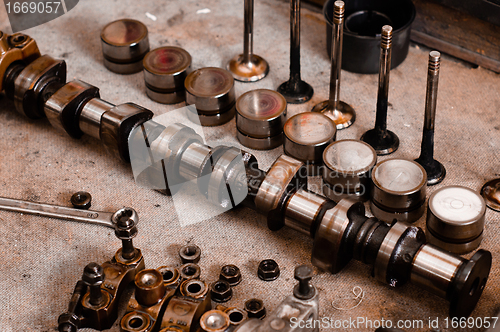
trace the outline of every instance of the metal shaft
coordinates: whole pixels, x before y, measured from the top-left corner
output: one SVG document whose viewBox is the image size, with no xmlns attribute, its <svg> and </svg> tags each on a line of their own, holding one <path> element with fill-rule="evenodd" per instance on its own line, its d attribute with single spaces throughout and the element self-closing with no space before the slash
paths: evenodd
<svg viewBox="0 0 500 332">
<path fill-rule="evenodd" d="M 300 70 L 300 5 L 301 7 L 300 0 L 291 0 L 290 25 L 291 29 L 290 34 L 290 80 L 298 83 L 301 79 Z"/>
<path fill-rule="evenodd" d="M 333 14 L 332 46 L 331 55 L 332 53 L 331 62 L 331 70 L 330 87 L 329 102 L 332 109 L 336 110 L 338 106 L 340 90 L 341 69 L 342 61 L 343 30 L 344 17 L 345 5 L 343 1 L 335 1 L 334 5 Z"/>
<path fill-rule="evenodd" d="M 387 127 L 387 114 L 388 102 L 389 82 L 391 65 L 392 45 L 392 26 L 386 25 L 382 27 L 381 36 L 381 49 L 380 58 L 379 79 L 377 101 L 376 116 L 375 129 L 386 133 Z"/>
<path fill-rule="evenodd" d="M 134 258 L 136 253 L 136 249 L 134 248 L 133 243 L 131 239 L 122 239 L 122 256 L 126 259 L 130 259 Z"/>
<path fill-rule="evenodd" d="M 0 210 L 10 211 L 24 213 L 73 221 L 95 224 L 104 226 L 114 228 L 114 224 L 111 220 L 112 213 L 86 210 L 82 210 L 58 206 L 47 204 L 37 203 L 26 201 L 0 197 Z"/>
<path fill-rule="evenodd" d="M 253 51 L 253 27 L 254 5 L 254 0 L 245 0 L 244 3 L 244 39 L 243 62 L 250 62 Z"/>
<path fill-rule="evenodd" d="M 436 110 L 438 86 L 440 65 L 440 60 L 441 54 L 437 51 L 431 51 L 429 55 L 428 69 L 427 86 L 425 108 L 425 112 L 424 127 L 421 148 L 421 154 L 419 159 L 424 160 L 433 160 L 434 140 L 434 133 Z"/>
</svg>

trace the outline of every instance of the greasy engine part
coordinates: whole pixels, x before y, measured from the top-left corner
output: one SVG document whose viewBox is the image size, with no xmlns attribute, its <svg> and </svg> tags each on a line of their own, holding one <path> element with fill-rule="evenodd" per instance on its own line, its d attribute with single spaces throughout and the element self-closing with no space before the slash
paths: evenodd
<svg viewBox="0 0 500 332">
<path fill-rule="evenodd" d="M 202 331 L 207 332 L 220 332 L 229 331 L 231 324 L 229 317 L 225 312 L 217 309 L 211 310 L 204 313 L 200 319 L 200 327 Z"/>
<path fill-rule="evenodd" d="M 266 309 L 264 305 L 262 300 L 256 298 L 252 298 L 244 302 L 244 309 L 247 313 L 248 318 L 252 318 L 263 319 L 266 315 Z"/>
<path fill-rule="evenodd" d="M 115 235 L 122 240 L 122 247 L 116 253 L 112 259 L 101 265 L 94 263 L 87 265 L 82 276 L 83 286 L 79 281 L 72 297 L 68 311 L 60 316 L 58 322 L 58 328 L 60 332 L 76 331 L 80 328 L 88 327 L 100 330 L 109 329 L 117 318 L 118 305 L 122 294 L 127 285 L 134 280 L 139 271 L 143 270 L 145 266 L 141 251 L 133 246 L 132 239 L 137 233 L 137 227 L 138 217 L 134 210 L 129 208 L 122 208 L 112 216 L 115 227 Z"/>
<path fill-rule="evenodd" d="M 387 159 L 374 166 L 372 173 L 372 179 L 371 202 L 370 207 L 374 216 L 383 221 L 390 223 L 394 220 L 402 221 L 411 223 L 416 221 L 422 216 L 425 210 L 425 204 L 427 184 L 426 172 L 417 162 L 404 159 Z"/>
<path fill-rule="evenodd" d="M 245 322 L 248 318 L 247 312 L 239 308 L 233 307 L 231 307 L 227 308 L 222 305 L 217 305 L 216 309 L 222 310 L 223 311 L 228 315 L 230 322 L 231 326 L 236 326 L 240 325 Z"/>
<path fill-rule="evenodd" d="M 485 183 L 481 189 L 480 193 L 485 200 L 487 206 L 491 209 L 496 211 L 500 211 L 500 179 L 494 179 Z"/>
<path fill-rule="evenodd" d="M 181 260 L 182 264 L 191 263 L 197 264 L 199 262 L 201 254 L 201 249 L 197 246 L 193 244 L 183 245 L 179 250 L 179 256 Z"/>
<path fill-rule="evenodd" d="M 211 299 L 216 302 L 221 303 L 222 303 L 226 302 L 230 300 L 232 296 L 232 289 L 230 285 L 227 281 L 223 280 L 219 280 L 211 284 L 210 288 L 211 294 Z"/>
<path fill-rule="evenodd" d="M 397 223 L 390 227 L 374 218 L 367 218 L 362 204 L 345 199 L 336 204 L 330 200 L 307 190 L 307 179 L 303 163 L 288 156 L 280 156 L 267 172 L 260 169 L 254 156 L 246 152 L 235 153 L 238 149 L 220 146 L 213 148 L 204 145 L 201 137 L 188 127 L 178 124 L 171 124 L 166 127 L 147 120 L 152 116 L 152 112 L 142 109 L 136 117 L 139 106 L 128 104 L 118 112 L 106 108 L 113 105 L 95 98 L 83 107 L 78 124 L 85 123 L 88 132 L 104 141 L 112 150 L 124 152 L 137 135 L 147 142 L 148 152 L 162 156 L 158 163 L 165 165 L 180 185 L 187 180 L 196 180 L 201 192 L 215 204 L 241 203 L 265 215 L 270 229 L 275 231 L 286 225 L 314 238 L 312 258 L 314 265 L 337 274 L 352 257 L 373 266 L 379 279 L 394 286 L 410 281 L 429 291 L 450 301 L 450 315 L 455 316 L 467 316 L 472 312 L 484 289 L 491 265 L 491 255 L 488 251 L 480 250 L 468 260 L 426 244 L 424 232 L 418 228 Z M 57 62 L 46 58 L 35 66 L 29 66 L 21 70 L 11 70 L 4 77 L 4 86 L 13 87 L 7 97 L 21 96 L 26 87 L 18 75 L 25 70 L 23 77 L 39 77 L 38 81 L 48 82 L 53 77 L 53 84 L 46 84 L 41 104 L 36 107 L 37 113 L 43 114 L 44 103 L 53 93 L 61 78 L 60 72 L 51 70 Z M 120 250 L 114 262 L 125 269 L 136 261 L 124 258 L 135 253 L 124 237 L 124 251 Z M 105 139 L 109 132 L 103 129 L 110 126 L 117 130 L 113 139 Z M 221 196 L 217 188 L 228 188 L 228 194 Z M 161 179 L 167 184 L 165 173 L 161 172 Z M 158 190 L 169 194 L 168 186 Z M 62 61 L 58 66 L 66 71 Z M 233 199 L 239 195 L 244 199 L 240 200 Z M 187 158 L 196 155 L 204 158 Z M 297 2 L 292 0 L 292 9 Z M 446 266 L 444 270 L 436 267 Z"/>
<path fill-rule="evenodd" d="M 297 104 L 305 103 L 312 98 L 314 91 L 311 85 L 310 85 L 301 79 L 300 66 L 300 18 L 301 0 L 291 0 L 290 5 L 290 73 L 289 80 L 283 83 L 278 87 L 277 91 L 284 96 L 288 103 Z"/>
<path fill-rule="evenodd" d="M 324 166 L 322 174 L 323 182 L 323 194 L 337 203 L 344 198 L 349 198 L 364 201 L 368 200 L 370 196 L 371 184 L 371 172 L 377 161 L 377 156 L 375 151 L 371 146 L 364 142 L 356 140 L 341 140 L 332 143 L 326 147 L 323 153 L 323 160 Z"/>
<path fill-rule="evenodd" d="M 244 46 L 243 53 L 236 56 L 230 60 L 227 66 L 227 70 L 231 72 L 234 78 L 239 81 L 246 82 L 254 82 L 262 79 L 269 73 L 269 65 L 263 58 L 257 55 L 253 54 L 253 40 L 254 0 L 244 0 Z"/>
<path fill-rule="evenodd" d="M 285 154 L 301 161 L 307 165 L 308 175 L 319 175 L 319 171 L 323 163 L 323 153 L 326 147 L 336 139 L 337 130 L 335 125 L 330 118 L 320 113 L 305 112 L 297 114 L 291 117 L 285 122 L 283 130 L 284 136 L 283 148 Z"/>
<path fill-rule="evenodd" d="M 427 185 L 434 185 L 442 182 L 446 174 L 446 169 L 440 162 L 434 159 L 434 137 L 436 110 L 438 86 L 440 66 L 441 56 L 439 52 L 435 51 L 431 51 L 429 54 L 427 83 L 425 107 L 425 111 L 424 124 L 420 156 L 415 161 L 419 163 L 427 172 Z"/>
<path fill-rule="evenodd" d="M 340 100 L 340 87 L 342 58 L 343 38 L 344 16 L 345 6 L 343 1 L 334 1 L 333 18 L 333 30 L 332 37 L 330 89 L 329 94 L 329 99 L 321 102 L 312 108 L 312 112 L 319 112 L 331 118 L 338 130 L 344 129 L 350 126 L 355 122 L 356 114 L 352 106 Z"/>
<path fill-rule="evenodd" d="M 149 51 L 148 31 L 146 26 L 142 23 L 136 20 L 130 19 L 121 19 L 108 24 L 101 30 L 101 41 L 104 65 L 108 69 L 113 72 L 121 74 L 130 74 L 140 72 L 143 68 L 143 58 Z"/>
<path fill-rule="evenodd" d="M 127 310 L 120 323 L 120 330 L 130 332 L 140 331 L 143 332 L 157 331 L 169 300 L 175 295 L 181 280 L 177 269 L 168 267 L 161 267 L 157 269 L 142 270 L 135 276 L 135 286 L 134 293 L 129 300 Z"/>
<path fill-rule="evenodd" d="M 184 83 L 185 79 L 191 70 L 191 63 L 192 59 L 190 54 L 185 50 L 179 47 L 171 46 L 164 46 L 150 51 L 144 58 L 143 62 L 144 70 L 143 69 L 147 96 L 157 102 L 167 104 L 174 104 L 179 103 L 185 100 L 185 90 Z"/>
<path fill-rule="evenodd" d="M 245 93 L 239 97 L 236 103 L 236 116 L 237 138 L 241 144 L 247 147 L 258 150 L 267 150 L 275 148 L 283 144 L 283 127 L 287 112 L 287 104 L 285 98 L 279 93 L 275 91 L 266 89 L 257 89 Z"/>
<path fill-rule="evenodd" d="M 280 272 L 279 265 L 274 260 L 270 259 L 267 259 L 260 262 L 258 268 L 258 275 L 261 280 L 266 281 L 272 281 L 278 278 L 280 274 Z"/>
<path fill-rule="evenodd" d="M 446 186 L 435 191 L 429 198 L 427 213 L 426 228 L 427 232 L 426 235 L 430 243 L 444 249 L 458 254 L 462 254 L 470 252 L 476 249 L 479 245 L 483 237 L 483 232 L 485 220 L 486 205 L 482 197 L 477 193 L 471 189 L 460 186 Z"/>
<path fill-rule="evenodd" d="M 195 331 L 198 326 L 200 318 L 204 313 L 211 309 L 211 304 L 209 288 L 205 282 L 197 279 L 190 279 L 182 282 L 179 288 L 179 294 L 171 298 L 165 310 L 161 323 L 160 332 L 174 331 L 185 332 Z"/>
<path fill-rule="evenodd" d="M 230 72 L 221 68 L 211 67 L 196 70 L 190 73 L 185 79 L 186 99 L 186 104 L 196 106 L 196 112 L 189 112 L 188 115 L 193 122 L 201 124 L 203 126 L 216 126 L 221 125 L 231 120 L 235 114 L 235 102 L 236 104 L 234 85 L 234 79 Z"/>
<path fill-rule="evenodd" d="M 201 273 L 201 269 L 200 266 L 194 263 L 186 263 L 179 268 L 179 272 L 182 279 L 186 280 L 199 278 Z"/>
<path fill-rule="evenodd" d="M 34 39 L 22 33 L 16 33 L 11 36 L 1 31 L 0 32 L 0 91 L 6 90 L 7 93 L 13 94 L 12 90 L 15 89 L 13 85 L 5 84 L 5 78 L 13 73 L 11 72 L 20 72 L 26 64 L 31 62 L 41 56 L 37 45 Z"/>
<path fill-rule="evenodd" d="M 284 299 L 272 313 L 262 320 L 254 318 L 250 318 L 238 326 L 235 332 L 250 332 L 297 331 L 318 331 L 318 326 L 314 323 L 313 328 L 309 328 L 302 326 L 300 328 L 298 322 L 305 322 L 309 320 L 315 321 L 319 319 L 319 293 L 314 286 L 310 284 L 313 273 L 312 268 L 306 265 L 302 265 L 295 268 L 295 278 L 300 282 L 295 287 L 292 295 Z"/>
<path fill-rule="evenodd" d="M 228 282 L 232 287 L 238 285 L 241 281 L 242 278 L 240 269 L 236 266 L 234 265 L 226 265 L 221 268 L 220 277 L 219 275 L 220 280 L 224 280 Z"/>
<path fill-rule="evenodd" d="M 84 191 L 80 191 L 75 193 L 71 196 L 71 197 L 70 201 L 74 208 L 79 209 L 87 210 L 91 207 L 92 197 L 90 193 Z"/>
<path fill-rule="evenodd" d="M 374 148 L 378 155 L 386 155 L 395 152 L 399 146 L 399 138 L 394 132 L 387 130 L 387 113 L 388 105 L 389 83 L 391 65 L 392 47 L 392 34 L 393 30 L 391 26 L 387 25 L 382 27 L 381 36 L 380 64 L 379 69 L 379 75 L 375 126 L 373 129 L 369 130 L 362 135 L 360 139 Z"/>
</svg>

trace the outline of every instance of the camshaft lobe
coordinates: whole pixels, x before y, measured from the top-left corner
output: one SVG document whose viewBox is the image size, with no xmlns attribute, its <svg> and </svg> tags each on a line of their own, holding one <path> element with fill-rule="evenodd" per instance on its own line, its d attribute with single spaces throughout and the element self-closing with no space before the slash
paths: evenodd
<svg viewBox="0 0 500 332">
<path fill-rule="evenodd" d="M 277 230 L 286 225 L 314 238 L 312 260 L 317 267 L 337 273 L 353 258 L 374 266 L 375 276 L 381 281 L 396 286 L 410 281 L 433 293 L 451 301 L 450 312 L 451 316 L 469 316 L 484 290 L 491 266 L 491 253 L 480 249 L 469 261 L 427 244 L 422 229 L 397 222 L 389 226 L 375 219 L 365 217 L 364 204 L 345 199 L 336 204 L 332 201 L 307 190 L 307 173 L 303 163 L 289 156 L 280 156 L 266 173 L 260 169 L 253 155 L 233 147 L 221 146 L 212 148 L 205 145 L 202 138 L 192 129 L 181 124 L 162 125 L 150 120 L 154 113 L 137 105 L 129 103 L 115 106 L 98 98 L 97 88 L 80 81 L 74 81 L 64 85 L 66 74 L 66 64 L 43 55 L 27 65 L 13 64 L 4 76 L 4 86 L 9 88 L 7 96 L 16 100 L 16 107 L 19 112 L 33 118 L 41 117 L 47 112 L 51 114 L 51 124 L 77 138 L 86 133 L 102 141 L 107 150 L 127 162 L 142 164 L 136 178 L 167 194 L 175 193 L 186 180 L 196 181 L 199 191 L 213 203 L 228 208 L 242 203 L 265 215 L 270 229 Z M 444 271 L 439 266 L 447 266 Z"/>
</svg>

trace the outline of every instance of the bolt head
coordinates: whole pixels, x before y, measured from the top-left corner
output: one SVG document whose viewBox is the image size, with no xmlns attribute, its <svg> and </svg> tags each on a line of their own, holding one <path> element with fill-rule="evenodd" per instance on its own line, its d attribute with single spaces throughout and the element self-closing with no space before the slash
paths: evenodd
<svg viewBox="0 0 500 332">
<path fill-rule="evenodd" d="M 310 281 L 312 279 L 313 275 L 313 269 L 308 265 L 300 265 L 300 266 L 295 267 L 294 278 L 300 282 L 306 281 Z"/>
<path fill-rule="evenodd" d="M 226 302 L 230 300 L 232 296 L 232 290 L 230 284 L 226 281 L 222 280 L 218 280 L 211 285 L 211 299 L 216 302 L 223 303 L 221 302 Z"/>
<path fill-rule="evenodd" d="M 102 284 L 104 280 L 105 276 L 104 273 L 104 269 L 98 264 L 94 262 L 91 262 L 93 263 L 89 263 L 84 269 L 84 272 L 82 276 L 82 281 L 88 286 L 97 286 Z"/>
</svg>

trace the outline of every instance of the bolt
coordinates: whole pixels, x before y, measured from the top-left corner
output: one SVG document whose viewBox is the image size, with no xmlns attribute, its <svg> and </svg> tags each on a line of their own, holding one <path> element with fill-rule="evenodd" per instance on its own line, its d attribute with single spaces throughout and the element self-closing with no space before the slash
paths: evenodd
<svg viewBox="0 0 500 332">
<path fill-rule="evenodd" d="M 442 164 L 433 158 L 434 142 L 434 133 L 436 110 L 437 97 L 440 63 L 440 53 L 437 51 L 431 51 L 429 54 L 427 84 L 424 125 L 420 156 L 415 161 L 419 163 L 426 171 L 427 175 L 427 185 L 434 185 L 440 183 L 444 178 L 446 174 L 446 170 Z"/>
<path fill-rule="evenodd" d="M 290 76 L 289 80 L 281 84 L 277 90 L 277 91 L 283 95 L 288 103 L 304 103 L 311 99 L 314 92 L 312 87 L 307 83 L 301 80 L 300 69 L 300 0 L 291 0 L 291 6 L 290 25 L 291 29 L 290 38 Z"/>
<path fill-rule="evenodd" d="M 388 103 L 389 81 L 391 65 L 392 47 L 392 36 L 393 28 L 388 25 L 382 26 L 381 37 L 381 49 L 380 56 L 379 79 L 377 100 L 375 125 L 374 129 L 369 130 L 362 135 L 361 140 L 372 146 L 378 155 L 386 155 L 395 152 L 399 146 L 399 139 L 397 135 L 391 131 L 387 130 L 387 113 Z"/>
<path fill-rule="evenodd" d="M 301 265 L 295 268 L 294 278 L 299 281 L 299 284 L 295 286 L 294 291 L 294 296 L 298 298 L 303 300 L 307 300 L 313 297 L 316 292 L 314 287 L 309 283 L 312 278 L 313 274 L 313 270 L 310 266 L 306 265 Z"/>
<path fill-rule="evenodd" d="M 71 202 L 74 207 L 78 209 L 88 209 L 92 206 L 91 205 L 92 198 L 90 193 L 82 191 L 81 191 L 74 193 L 71 197 Z"/>
<path fill-rule="evenodd" d="M 58 332 L 75 332 L 79 329 L 80 325 L 79 315 L 80 309 L 80 303 L 83 296 L 86 292 L 87 287 L 84 282 L 81 280 L 77 282 L 74 290 L 68 307 L 68 311 L 60 315 L 58 319 Z"/>
<path fill-rule="evenodd" d="M 82 280 L 89 288 L 90 292 L 89 303 L 94 306 L 98 306 L 102 304 L 105 300 L 102 294 L 101 286 L 105 278 L 103 267 L 98 264 L 93 262 L 88 264 L 85 268 L 83 273 Z"/>
<path fill-rule="evenodd" d="M 343 32 L 345 5 L 343 1 L 334 1 L 333 20 L 331 62 L 331 67 L 330 88 L 329 99 L 321 102 L 313 107 L 312 111 L 322 113 L 331 118 L 335 124 L 337 129 L 340 130 L 349 127 L 354 123 L 356 114 L 353 108 L 345 102 L 339 100 L 341 72 L 342 59 L 343 37 Z"/>
<path fill-rule="evenodd" d="M 122 257 L 128 260 L 133 259 L 136 255 L 137 251 L 133 245 L 132 238 L 137 235 L 137 227 L 138 217 L 136 212 L 131 208 L 122 208 L 116 212 L 112 217 L 112 219 L 115 225 L 115 234 L 118 238 L 122 240 Z"/>
</svg>

